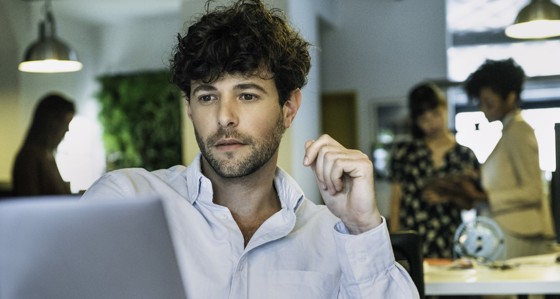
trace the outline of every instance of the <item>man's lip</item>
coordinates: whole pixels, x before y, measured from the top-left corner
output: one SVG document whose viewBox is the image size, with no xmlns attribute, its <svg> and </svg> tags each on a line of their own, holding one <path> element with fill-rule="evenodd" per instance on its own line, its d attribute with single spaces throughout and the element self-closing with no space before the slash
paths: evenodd
<svg viewBox="0 0 560 299">
<path fill-rule="evenodd" d="M 222 139 L 217 142 L 216 142 L 215 146 L 224 146 L 237 145 L 241 145 L 244 144 L 240 141 L 236 139 Z"/>
</svg>

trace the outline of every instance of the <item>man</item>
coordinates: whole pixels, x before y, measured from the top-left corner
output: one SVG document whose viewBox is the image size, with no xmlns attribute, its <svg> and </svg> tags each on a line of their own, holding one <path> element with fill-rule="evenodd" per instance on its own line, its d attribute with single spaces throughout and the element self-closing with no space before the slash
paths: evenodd
<svg viewBox="0 0 560 299">
<path fill-rule="evenodd" d="M 187 107 L 201 153 L 188 167 L 176 166 L 169 169 L 150 172 L 140 169 L 126 169 L 106 174 L 82 198 L 111 197 L 128 197 L 139 194 L 156 193 L 163 199 L 188 298 L 418 298 L 418 293 L 406 271 L 395 263 L 385 222 L 377 208 L 374 195 L 372 164 L 364 153 L 344 148 L 327 134 L 305 144 L 304 165 L 313 168 L 326 206 L 319 206 L 306 199 L 296 182 L 276 166 L 282 133 L 292 124 L 302 100 L 300 88 L 304 86 L 310 66 L 309 44 L 296 33 L 275 10 L 268 10 L 258 1 L 239 1 L 228 7 L 207 8 L 206 14 L 189 27 L 187 35 L 180 38 L 172 62 L 173 81 L 183 90 L 187 98 Z"/>
<path fill-rule="evenodd" d="M 542 238 L 545 231 L 545 219 L 551 216 L 542 211 L 543 197 L 542 180 L 539 162 L 538 147 L 534 131 L 530 125 L 522 118 L 519 107 L 521 93 L 525 75 L 523 69 L 511 59 L 495 61 L 488 60 L 469 76 L 465 84 L 465 89 L 470 99 L 477 99 L 481 110 L 485 115 L 489 122 L 501 121 L 503 125 L 502 136 L 493 151 L 482 166 L 481 170 L 482 182 L 490 208 L 491 217 L 498 223 L 504 232 L 507 252 L 507 258 L 543 253 L 546 249 L 546 238 Z"/>
</svg>

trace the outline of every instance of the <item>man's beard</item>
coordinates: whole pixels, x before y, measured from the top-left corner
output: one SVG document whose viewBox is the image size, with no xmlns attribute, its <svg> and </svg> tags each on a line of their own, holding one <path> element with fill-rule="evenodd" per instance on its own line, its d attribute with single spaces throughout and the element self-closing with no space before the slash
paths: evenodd
<svg viewBox="0 0 560 299">
<path fill-rule="evenodd" d="M 218 132 L 203 141 L 195 127 L 195 136 L 202 155 L 218 175 L 225 178 L 234 178 L 243 177 L 253 173 L 259 169 L 269 161 L 278 149 L 285 129 L 283 124 L 284 118 L 282 113 L 270 133 L 265 135 L 265 139 L 257 140 L 251 137 L 229 128 L 219 127 Z M 244 146 L 249 146 L 251 151 L 249 155 L 242 158 L 236 158 L 236 153 L 230 152 L 226 154 L 227 158 L 221 160 L 216 158 L 212 149 L 216 142 L 223 138 L 233 138 L 238 140 L 244 144 Z"/>
</svg>

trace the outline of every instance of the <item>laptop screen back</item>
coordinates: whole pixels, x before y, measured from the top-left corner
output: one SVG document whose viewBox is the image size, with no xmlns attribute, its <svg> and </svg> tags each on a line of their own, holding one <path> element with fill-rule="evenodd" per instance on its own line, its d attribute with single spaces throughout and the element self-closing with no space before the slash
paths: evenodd
<svg viewBox="0 0 560 299">
<path fill-rule="evenodd" d="M 6 299 L 19 298 L 157 298 L 186 298 L 161 201 L 156 199 L 113 200 L 88 202 L 66 197 L 49 197 L 38 199 L 19 199 L 0 202 L 0 298 Z"/>
</svg>

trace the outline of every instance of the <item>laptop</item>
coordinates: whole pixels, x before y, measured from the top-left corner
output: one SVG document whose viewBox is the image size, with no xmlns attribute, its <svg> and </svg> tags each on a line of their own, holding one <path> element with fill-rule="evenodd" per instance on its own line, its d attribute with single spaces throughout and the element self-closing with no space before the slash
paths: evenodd
<svg viewBox="0 0 560 299">
<path fill-rule="evenodd" d="M 186 298 L 162 203 L 158 198 L 149 198 L 91 201 L 81 201 L 76 197 L 57 196 L 57 197 L 23 198 L 0 201 L 0 299 L 97 298 Z"/>
</svg>

